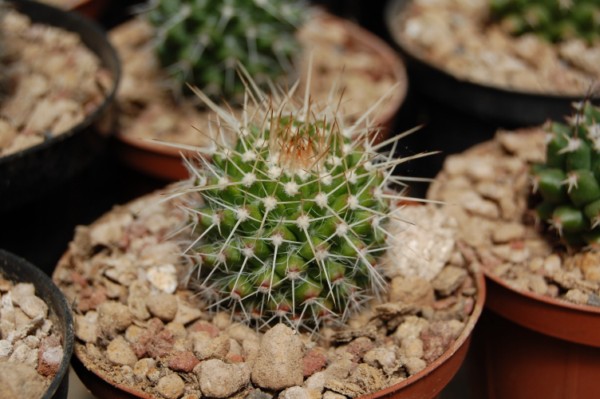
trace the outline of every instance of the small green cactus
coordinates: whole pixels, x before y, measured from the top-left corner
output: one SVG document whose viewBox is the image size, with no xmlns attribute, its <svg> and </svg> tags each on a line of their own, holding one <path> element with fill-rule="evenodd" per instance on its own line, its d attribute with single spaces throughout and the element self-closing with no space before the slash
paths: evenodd
<svg viewBox="0 0 600 399">
<path fill-rule="evenodd" d="M 243 114 L 239 119 L 224 108 L 218 106 L 203 92 L 194 90 L 201 100 L 217 114 L 222 122 L 219 128 L 224 141 L 231 131 L 238 137 L 232 145 L 215 144 L 201 151 L 211 158 L 199 157 L 200 166 L 188 161 L 191 178 L 181 192 L 198 196 L 188 204 L 190 241 L 184 252 L 194 266 L 190 272 L 191 283 L 215 309 L 229 309 L 238 318 L 261 327 L 275 321 L 283 321 L 295 327 L 302 325 L 317 327 L 324 319 L 344 320 L 364 302 L 384 291 L 387 284 L 379 269 L 377 259 L 386 249 L 386 223 L 398 209 L 397 201 L 406 197 L 390 188 L 391 183 L 405 186 L 400 177 L 392 175 L 393 167 L 408 160 L 392 158 L 400 135 L 375 145 L 371 129 L 361 127 L 380 103 L 375 104 L 355 125 L 345 127 L 335 111 L 328 107 L 318 110 L 307 94 L 299 101 L 294 94 L 297 84 L 288 93 L 268 98 L 251 82 L 252 92 L 246 99 L 256 99 L 251 107 L 246 100 Z M 385 155 L 377 151 L 387 145 L 391 146 L 390 154 Z"/>
<path fill-rule="evenodd" d="M 600 109 L 588 102 L 576 104 L 577 112 L 569 120 L 568 125 L 554 122 L 548 125 L 548 137 L 546 151 L 546 160 L 544 164 L 535 165 L 532 170 L 534 191 L 539 192 L 543 200 L 537 207 L 537 213 L 541 219 L 547 221 L 568 246 L 587 244 L 593 246 L 600 246 Z"/>
<path fill-rule="evenodd" d="M 497 21 L 512 34 L 517 35 L 529 32 L 533 32 L 552 42 L 557 42 L 573 38 L 581 38 L 591 43 L 600 40 L 600 0 L 491 0 L 490 5 L 492 18 Z"/>
<path fill-rule="evenodd" d="M 304 2 L 297 0 L 151 0 L 146 16 L 157 29 L 156 50 L 160 61 L 174 79 L 175 90 L 182 91 L 186 83 L 200 88 L 214 99 L 225 98 L 230 101 L 240 99 L 244 91 L 243 83 L 237 77 L 236 70 L 238 63 L 244 65 L 257 83 L 263 86 L 282 77 L 292 70 L 292 58 L 300 52 L 300 46 L 295 36 L 296 29 L 301 25 L 306 12 Z"/>
</svg>

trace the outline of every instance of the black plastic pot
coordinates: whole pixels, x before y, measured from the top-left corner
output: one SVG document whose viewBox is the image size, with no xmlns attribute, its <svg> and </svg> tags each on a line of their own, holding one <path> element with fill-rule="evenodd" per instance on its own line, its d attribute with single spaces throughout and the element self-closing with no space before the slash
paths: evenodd
<svg viewBox="0 0 600 399">
<path fill-rule="evenodd" d="M 403 56 L 406 62 L 411 84 L 426 95 L 442 103 L 465 113 L 484 119 L 491 119 L 502 124 L 506 127 L 529 126 L 540 125 L 549 119 L 563 120 L 565 115 L 569 115 L 573 112 L 572 103 L 583 99 L 584 95 L 578 97 L 538 94 L 504 89 L 473 82 L 459 78 L 431 64 L 411 53 L 396 37 L 394 22 L 397 15 L 402 13 L 411 0 L 390 0 L 386 8 L 385 17 L 386 26 L 393 43 Z M 600 104 L 600 97 L 593 97 L 593 103 Z"/>
<path fill-rule="evenodd" d="M 42 299 L 48 306 L 54 325 L 58 327 L 62 337 L 63 353 L 64 353 L 59 370 L 45 393 L 41 399 L 66 399 L 68 392 L 68 381 L 70 360 L 73 352 L 74 338 L 73 321 L 69 305 L 64 296 L 48 276 L 27 261 L 8 252 L 0 249 L 0 274 L 11 281 L 17 283 L 21 282 L 32 283 L 35 287 L 36 296 Z"/>
<path fill-rule="evenodd" d="M 120 65 L 117 54 L 101 28 L 92 21 L 73 12 L 68 12 L 43 4 L 27 0 L 9 0 L 8 2 L 20 12 L 30 17 L 32 21 L 62 28 L 79 34 L 84 44 L 99 57 L 103 66 L 111 72 L 113 85 L 105 100 L 79 124 L 68 131 L 27 149 L 0 158 L 0 212 L 15 208 L 58 186 L 80 172 L 87 166 L 104 150 L 111 132 L 110 116 L 111 108 L 120 78 Z M 98 127 L 101 120 L 103 127 Z"/>
</svg>

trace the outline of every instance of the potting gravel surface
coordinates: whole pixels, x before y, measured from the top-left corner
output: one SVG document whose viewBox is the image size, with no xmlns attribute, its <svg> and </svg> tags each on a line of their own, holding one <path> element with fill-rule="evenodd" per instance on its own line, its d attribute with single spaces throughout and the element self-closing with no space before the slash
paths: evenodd
<svg viewBox="0 0 600 399">
<path fill-rule="evenodd" d="M 529 169 L 533 163 L 543 162 L 545 155 L 545 132 L 541 127 L 513 132 L 500 130 L 493 140 L 476 146 L 461 154 L 451 155 L 446 159 L 443 169 L 430 186 L 428 198 L 446 201 L 445 212 L 458 221 L 458 243 L 469 260 L 481 264 L 485 270 L 499 277 L 515 289 L 564 300 L 577 304 L 600 306 L 600 251 L 591 249 L 570 254 L 559 243 L 555 233 L 546 231 L 529 205 L 532 183 L 529 178 Z"/>
<path fill-rule="evenodd" d="M 75 33 L 59 28 L 31 22 L 28 17 L 13 11 L 8 11 L 2 22 L 2 43 L 3 52 L 0 64 L 3 69 L 2 84 L 8 91 L 0 101 L 0 156 L 8 155 L 39 144 L 53 137 L 67 132 L 82 121 L 102 103 L 111 87 L 112 79 L 109 72 L 101 66 L 98 57 L 82 43 L 80 37 Z"/>
<path fill-rule="evenodd" d="M 75 353 L 88 369 L 103 376 L 107 380 L 161 398 L 237 397 L 262 398 L 333 398 L 354 397 L 376 391 L 401 381 L 418 372 L 442 354 L 460 335 L 473 309 L 477 292 L 469 266 L 453 239 L 454 224 L 431 207 L 408 207 L 399 214 L 406 220 L 418 221 L 418 225 L 403 223 L 392 227 L 398 240 L 409 243 L 405 252 L 395 251 L 380 264 L 390 280 L 389 293 L 379 302 L 373 302 L 342 327 L 323 325 L 318 334 L 298 333 L 283 323 L 261 332 L 237 322 L 227 312 L 210 313 L 197 294 L 186 288 L 183 284 L 190 268 L 182 258 L 179 240 L 168 237 L 183 220 L 175 201 L 159 202 L 162 194 L 156 194 L 116 208 L 89 227 L 79 227 L 67 253 L 58 265 L 53 277 L 74 307 L 76 344 Z M 433 234 L 443 247 L 431 247 Z M 432 265 L 433 270 L 424 271 L 422 265 Z"/>
<path fill-rule="evenodd" d="M 0 275 L 0 396 L 4 399 L 39 398 L 43 395 L 58 371 L 63 357 L 62 339 L 59 332 L 57 332 L 47 305 L 43 300 L 35 295 L 35 287 L 30 283 L 13 283 Z"/>
<path fill-rule="evenodd" d="M 510 90 L 557 95 L 582 95 L 588 92 L 591 84 L 598 83 L 600 76 L 600 42 L 589 44 L 579 39 L 572 39 L 556 44 L 548 42 L 533 34 L 527 34 L 515 37 L 504 31 L 498 24 L 489 23 L 489 0 L 416 0 L 407 2 L 406 10 L 395 17 L 393 35 L 411 54 L 461 79 Z"/>
</svg>

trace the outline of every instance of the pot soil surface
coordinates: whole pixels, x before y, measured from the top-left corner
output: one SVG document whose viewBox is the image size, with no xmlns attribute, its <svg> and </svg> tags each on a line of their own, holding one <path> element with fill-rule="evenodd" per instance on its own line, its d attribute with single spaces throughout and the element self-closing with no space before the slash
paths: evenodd
<svg viewBox="0 0 600 399">
<path fill-rule="evenodd" d="M 175 102 L 168 87 L 169 80 L 155 55 L 152 40 L 155 35 L 153 27 L 142 18 L 136 18 L 112 30 L 110 39 L 119 52 L 123 65 L 123 77 L 116 100 L 121 110 L 120 119 L 120 134 L 131 137 L 199 146 L 211 143 L 209 123 L 216 130 L 216 118 L 207 110 L 199 110 L 188 100 Z M 338 89 L 331 98 L 338 98 L 344 93 L 340 114 L 348 115 L 348 123 L 352 122 L 387 93 L 396 83 L 399 87 L 391 93 L 374 116 L 393 116 L 387 108 L 396 106 L 401 103 L 406 91 L 406 81 L 398 76 L 397 68 L 370 47 L 356 38 L 343 21 L 327 15 L 316 15 L 299 31 L 299 38 L 304 50 L 297 67 L 301 76 L 301 85 L 307 75 L 309 54 L 313 54 L 311 89 L 313 101 L 323 104 L 329 97 L 333 86 L 337 84 Z"/>
<path fill-rule="evenodd" d="M 163 201 L 165 193 L 157 193 L 116 208 L 90 226 L 77 228 L 75 237 L 52 277 L 72 304 L 75 315 L 76 355 L 87 368 L 112 384 L 157 398 L 199 398 L 203 396 L 219 398 L 335 398 L 354 397 L 378 391 L 415 375 L 440 356 L 460 335 L 473 311 L 477 292 L 471 267 L 454 238 L 456 226 L 434 207 L 408 206 L 398 216 L 416 224 L 394 221 L 391 252 L 379 265 L 390 281 L 389 291 L 378 301 L 372 301 L 344 325 L 326 324 L 316 331 L 296 331 L 282 323 L 259 331 L 235 321 L 229 313 L 209 311 L 200 296 L 184 284 L 190 269 L 181 253 L 182 237 L 172 235 L 185 218 L 177 206 L 182 199 Z"/>
<path fill-rule="evenodd" d="M 491 23 L 489 16 L 489 0 L 415 0 L 408 3 L 396 17 L 392 28 L 395 39 L 412 55 L 447 72 L 460 79 L 513 91 L 562 96 L 581 96 L 588 92 L 591 85 L 600 79 L 600 42 L 589 44 L 577 38 L 554 44 L 530 33 L 517 37 L 511 35 L 496 23 Z"/>
<path fill-rule="evenodd" d="M 64 355 L 61 335 L 54 324 L 52 315 L 44 301 L 35 295 L 35 286 L 30 283 L 14 283 L 4 278 L 0 273 L 0 385 L 3 399 L 35 398 L 41 398 L 57 373 Z"/>
<path fill-rule="evenodd" d="M 2 22 L 2 42 L 3 52 L 1 61 L 4 75 L 2 84 L 7 91 L 0 100 L 0 157 L 14 153 L 36 145 L 69 131 L 100 105 L 110 90 L 112 83 L 110 73 L 100 65 L 100 60 L 82 42 L 77 34 L 60 28 L 31 22 L 29 18 L 15 11 L 8 11 Z"/>
<path fill-rule="evenodd" d="M 494 140 L 476 146 L 461 154 L 448 156 L 442 171 L 429 188 L 428 198 L 447 202 L 444 211 L 458 221 L 458 242 L 468 259 L 483 266 L 485 272 L 498 276 L 517 291 L 526 291 L 583 305 L 600 306 L 600 251 L 591 249 L 569 254 L 559 242 L 555 233 L 547 231 L 538 220 L 530 202 L 531 182 L 529 178 L 529 169 L 533 163 L 539 163 L 545 160 L 545 133 L 542 127 L 515 132 L 498 131 Z"/>
</svg>

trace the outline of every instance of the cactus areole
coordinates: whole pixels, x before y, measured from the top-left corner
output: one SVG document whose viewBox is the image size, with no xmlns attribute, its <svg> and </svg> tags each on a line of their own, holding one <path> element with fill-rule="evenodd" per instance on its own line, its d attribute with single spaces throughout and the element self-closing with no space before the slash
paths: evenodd
<svg viewBox="0 0 600 399">
<path fill-rule="evenodd" d="M 306 14 L 305 2 L 293 0 L 150 0 L 148 7 L 147 18 L 156 28 L 156 50 L 159 60 L 173 78 L 173 88 L 178 92 L 188 83 L 198 87 L 213 98 L 225 98 L 232 102 L 243 96 L 244 88 L 236 73 L 237 62 L 243 64 L 258 84 L 263 85 L 270 81 L 275 81 L 283 75 L 292 71 L 292 58 L 300 53 L 300 46 L 295 35 Z"/>
<path fill-rule="evenodd" d="M 193 198 L 186 207 L 189 214 L 188 239 L 184 252 L 193 265 L 189 274 L 190 283 L 215 309 L 232 311 L 237 318 L 260 326 L 282 321 L 292 326 L 318 326 L 324 319 L 344 320 L 367 301 L 385 290 L 387 284 L 378 266 L 378 258 L 386 249 L 386 223 L 396 210 L 396 199 L 403 198 L 401 193 L 391 191 L 389 184 L 402 185 L 402 177 L 392 175 L 392 167 L 408 159 L 396 159 L 377 151 L 388 143 L 395 150 L 399 135 L 379 144 L 373 143 L 370 129 L 361 127 L 379 104 L 375 104 L 355 125 L 344 127 L 331 108 L 319 110 L 310 101 L 308 94 L 300 102 L 293 95 L 296 85 L 290 92 L 268 98 L 259 93 L 252 97 L 254 106 L 246 106 L 240 118 L 213 103 L 206 94 L 196 90 L 196 94 L 220 117 L 218 136 L 223 136 L 212 147 L 202 150 L 209 157 L 198 157 L 198 163 L 187 161 L 192 176 L 181 191 Z M 236 136 L 233 145 L 220 144 L 230 132 Z"/>
<path fill-rule="evenodd" d="M 551 228 L 557 232 L 567 246 L 589 245 L 597 248 L 600 244 L 600 109 L 587 102 L 576 104 L 576 113 L 569 119 L 568 124 L 548 123 L 547 134 L 546 163 L 537 165 L 532 168 L 534 191 L 539 193 L 543 200 L 537 207 L 537 212 L 540 218 L 548 222 Z"/>
</svg>

